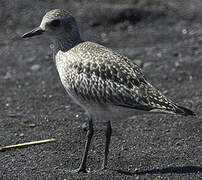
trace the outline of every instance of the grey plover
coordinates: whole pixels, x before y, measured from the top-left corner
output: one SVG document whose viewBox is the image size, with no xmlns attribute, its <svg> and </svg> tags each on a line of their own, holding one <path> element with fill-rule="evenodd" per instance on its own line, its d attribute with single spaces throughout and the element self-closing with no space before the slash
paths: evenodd
<svg viewBox="0 0 202 180">
<path fill-rule="evenodd" d="M 112 131 L 110 119 L 119 117 L 122 115 L 127 116 L 141 112 L 155 112 L 186 115 L 195 115 L 193 111 L 178 105 L 164 95 L 155 88 L 147 81 L 138 65 L 126 57 L 99 44 L 87 41 L 83 41 L 80 36 L 78 25 L 74 17 L 68 12 L 63 10 L 55 9 L 46 13 L 41 22 L 40 26 L 25 34 L 21 37 L 26 38 L 43 34 L 49 37 L 53 44 L 53 56 L 62 84 L 71 98 L 87 112 L 89 120 L 89 126 L 87 134 L 87 139 L 80 167 L 74 172 L 87 172 L 86 163 L 88 153 L 90 144 L 93 134 L 93 120 L 95 117 L 100 120 L 104 120 L 107 122 L 104 160 L 102 165 L 102 169 L 106 169 Z"/>
</svg>

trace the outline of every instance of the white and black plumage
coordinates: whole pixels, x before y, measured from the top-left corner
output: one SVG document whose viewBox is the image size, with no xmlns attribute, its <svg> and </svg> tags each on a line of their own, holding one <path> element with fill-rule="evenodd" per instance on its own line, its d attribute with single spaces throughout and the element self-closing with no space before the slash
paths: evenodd
<svg viewBox="0 0 202 180">
<path fill-rule="evenodd" d="M 48 12 L 43 18 L 40 26 L 22 36 L 24 38 L 42 34 L 46 34 L 52 41 L 54 46 L 53 47 L 54 60 L 61 79 L 62 83 L 70 97 L 87 112 L 89 119 L 89 128 L 87 136 L 87 140 L 81 164 L 79 168 L 75 172 L 86 172 L 86 161 L 91 139 L 93 135 L 93 123 L 92 119 L 96 117 L 100 120 L 106 120 L 107 122 L 105 153 L 102 169 L 106 168 L 110 141 L 112 131 L 111 124 L 108 118 L 116 118 L 124 114 L 124 117 L 129 116 L 138 112 L 155 112 L 188 115 L 196 115 L 190 110 L 178 105 L 163 95 L 146 80 L 140 68 L 136 64 L 126 57 L 107 48 L 99 44 L 82 40 L 80 36 L 78 27 L 75 20 L 70 13 L 63 10 L 56 9 Z"/>
</svg>

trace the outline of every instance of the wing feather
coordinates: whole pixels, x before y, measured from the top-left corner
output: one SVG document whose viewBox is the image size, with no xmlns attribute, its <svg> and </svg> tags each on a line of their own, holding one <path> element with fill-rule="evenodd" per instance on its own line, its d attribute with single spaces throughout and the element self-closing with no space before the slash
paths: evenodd
<svg viewBox="0 0 202 180">
<path fill-rule="evenodd" d="M 71 94 L 75 94 L 76 97 L 81 99 L 81 101 L 89 101 L 97 103 L 105 103 L 120 106 L 133 108 L 145 110 L 160 109 L 166 109 L 172 111 L 175 109 L 174 103 L 163 95 L 151 85 L 147 82 L 139 66 L 126 57 L 107 48 L 98 44 L 89 42 L 85 42 L 75 47 L 66 53 L 62 53 L 61 55 L 66 57 L 64 59 L 68 59 L 64 68 L 65 73 L 65 80 L 66 86 Z"/>
</svg>

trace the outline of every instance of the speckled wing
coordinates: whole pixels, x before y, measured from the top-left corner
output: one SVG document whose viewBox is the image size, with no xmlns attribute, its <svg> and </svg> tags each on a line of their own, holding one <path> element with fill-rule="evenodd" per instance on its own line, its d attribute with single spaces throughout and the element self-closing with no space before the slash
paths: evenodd
<svg viewBox="0 0 202 180">
<path fill-rule="evenodd" d="M 113 104 L 114 105 L 132 108 L 150 111 L 161 110 L 171 111 L 175 111 L 176 107 L 172 101 L 168 99 L 157 90 L 148 83 L 145 78 L 140 69 L 136 64 L 126 57 L 114 52 L 107 48 L 98 44 L 90 42 L 85 42 L 76 46 L 66 53 L 60 54 L 60 57 L 63 56 L 62 59 L 66 59 L 65 66 L 62 63 L 64 70 L 64 74 L 63 81 L 67 90 L 70 94 L 78 99 L 83 102 L 89 102 Z"/>
</svg>

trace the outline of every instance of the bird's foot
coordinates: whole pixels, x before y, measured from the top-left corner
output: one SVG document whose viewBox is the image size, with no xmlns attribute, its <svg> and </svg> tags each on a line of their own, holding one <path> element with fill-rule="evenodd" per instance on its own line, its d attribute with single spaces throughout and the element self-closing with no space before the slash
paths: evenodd
<svg viewBox="0 0 202 180">
<path fill-rule="evenodd" d="M 107 169 L 106 165 L 105 168 L 103 165 L 100 169 L 92 171 L 94 173 L 101 173 L 106 170 L 107 170 Z"/>
<path fill-rule="evenodd" d="M 80 167 L 78 169 L 72 170 L 68 172 L 75 173 L 81 173 L 79 172 L 85 173 L 89 173 L 89 172 L 86 168 Z"/>
<path fill-rule="evenodd" d="M 106 170 L 107 168 L 107 164 L 108 163 L 104 162 L 103 163 L 100 170 Z"/>
<path fill-rule="evenodd" d="M 101 171 L 103 171 L 107 169 L 107 167 L 103 165 L 100 170 Z"/>
</svg>

